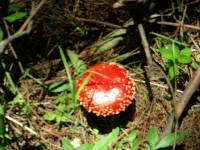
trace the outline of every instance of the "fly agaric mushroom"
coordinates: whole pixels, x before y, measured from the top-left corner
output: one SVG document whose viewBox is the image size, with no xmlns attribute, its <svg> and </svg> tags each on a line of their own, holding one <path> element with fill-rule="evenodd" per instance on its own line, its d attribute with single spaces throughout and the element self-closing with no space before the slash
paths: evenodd
<svg viewBox="0 0 200 150">
<path fill-rule="evenodd" d="M 77 84 L 77 88 L 79 88 L 83 83 L 88 78 L 89 81 L 86 82 L 84 86 L 80 91 L 78 99 L 79 99 L 81 105 L 89 112 L 95 113 L 98 117 L 100 115 L 102 116 L 106 116 L 110 115 L 117 114 L 121 111 L 124 111 L 128 105 L 129 106 L 132 102 L 132 101 L 134 94 L 133 80 L 128 70 L 127 70 L 123 67 L 122 66 L 115 63 L 103 63 L 101 64 L 96 64 L 92 66 L 78 79 Z"/>
</svg>

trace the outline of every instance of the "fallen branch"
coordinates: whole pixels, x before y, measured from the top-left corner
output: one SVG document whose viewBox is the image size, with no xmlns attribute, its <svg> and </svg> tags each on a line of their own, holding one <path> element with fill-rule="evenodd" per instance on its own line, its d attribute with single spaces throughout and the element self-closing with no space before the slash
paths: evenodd
<svg viewBox="0 0 200 150">
<path fill-rule="evenodd" d="M 27 29 L 25 31 L 17 32 L 14 34 L 10 36 L 6 39 L 1 42 L 0 45 L 0 56 L 2 54 L 6 46 L 13 40 L 22 36 L 30 33 L 32 28 L 32 22 L 30 22 Z"/>
<path fill-rule="evenodd" d="M 32 9 L 30 13 L 30 15 L 25 21 L 18 31 L 12 35 L 10 36 L 6 39 L 0 42 L 0 56 L 4 51 L 5 47 L 12 41 L 15 39 L 27 34 L 29 34 L 31 32 L 33 20 L 32 22 L 33 17 L 37 14 L 37 13 L 42 6 L 47 0 L 43 0 L 36 6 L 38 7 L 32 8 Z"/>
<path fill-rule="evenodd" d="M 185 108 L 189 102 L 189 101 L 191 98 L 194 92 L 199 88 L 200 82 L 200 66 L 197 71 L 196 71 L 194 76 L 189 83 L 184 92 L 181 100 L 177 103 L 175 107 L 176 109 L 176 118 L 179 119 L 180 119 L 181 116 Z"/>
<path fill-rule="evenodd" d="M 183 93 L 181 100 L 175 105 L 175 113 L 174 110 L 172 111 L 171 116 L 169 116 L 167 125 L 162 134 L 162 136 L 166 135 L 167 133 L 171 132 L 171 131 L 173 127 L 174 119 L 176 119 L 178 121 L 182 115 L 187 105 L 191 99 L 192 96 L 196 90 L 198 90 L 200 83 L 200 67 L 199 67 L 194 76 L 190 81 L 188 85 Z M 175 116 L 176 118 L 173 117 Z"/>
</svg>

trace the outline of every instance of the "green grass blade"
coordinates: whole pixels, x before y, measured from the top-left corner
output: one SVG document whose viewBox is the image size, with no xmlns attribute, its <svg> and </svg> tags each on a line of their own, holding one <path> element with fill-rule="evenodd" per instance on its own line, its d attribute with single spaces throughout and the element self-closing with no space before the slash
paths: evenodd
<svg viewBox="0 0 200 150">
<path fill-rule="evenodd" d="M 84 80 L 83 82 L 78 89 L 75 96 L 75 99 L 78 100 L 79 95 L 82 90 L 89 81 L 90 80 L 92 75 L 93 75 L 93 72 L 91 72 Z"/>
<path fill-rule="evenodd" d="M 186 46 L 186 47 L 189 46 L 188 44 L 181 42 L 177 40 L 173 39 L 172 38 L 158 33 L 152 32 L 149 33 L 165 40 L 170 41 L 173 43 L 175 43 L 179 45 Z"/>
<path fill-rule="evenodd" d="M 75 94 L 74 83 L 72 79 L 71 73 L 70 72 L 70 68 L 69 64 L 68 64 L 65 56 L 63 51 L 61 47 L 59 46 L 60 55 L 65 68 L 65 69 L 67 76 L 69 82 L 70 90 L 73 94 L 74 96 Z"/>
<path fill-rule="evenodd" d="M 1 60 L 1 64 L 3 68 L 3 69 L 5 72 L 6 78 L 8 82 L 8 84 L 12 93 L 15 95 L 17 94 L 17 87 L 16 87 L 14 82 L 10 74 L 7 70 L 6 68 L 6 64 Z"/>
</svg>

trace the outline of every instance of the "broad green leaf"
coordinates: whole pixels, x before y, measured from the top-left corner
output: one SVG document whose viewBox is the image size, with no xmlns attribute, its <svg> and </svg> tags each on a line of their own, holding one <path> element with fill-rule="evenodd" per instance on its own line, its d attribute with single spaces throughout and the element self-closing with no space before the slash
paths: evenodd
<svg viewBox="0 0 200 150">
<path fill-rule="evenodd" d="M 169 60 L 172 60 L 173 62 L 173 60 L 178 58 L 179 56 L 180 51 L 177 46 L 173 45 L 175 46 L 171 45 L 173 46 L 170 46 L 166 48 L 160 48 L 159 50 L 162 56 Z"/>
<path fill-rule="evenodd" d="M 156 145 L 157 142 L 158 144 L 159 138 L 158 132 L 157 129 L 158 128 L 152 127 L 150 128 L 149 129 L 147 133 L 147 140 L 150 146 L 153 147 Z"/>
<path fill-rule="evenodd" d="M 184 55 L 183 55 L 178 58 L 178 62 L 184 64 L 188 64 L 192 62 L 192 58 Z"/>
<path fill-rule="evenodd" d="M 66 90 L 69 90 L 70 86 L 69 88 L 69 83 L 67 83 L 63 81 L 58 81 L 60 82 L 56 82 L 52 84 L 48 87 L 48 91 L 54 93 L 62 92 Z"/>
<path fill-rule="evenodd" d="M 4 109 L 2 105 L 0 105 L 0 115 L 4 115 Z"/>
<path fill-rule="evenodd" d="M 116 140 L 117 137 L 119 133 L 119 128 L 116 128 L 112 130 L 112 132 L 105 137 L 98 141 L 94 146 L 92 150 L 106 150 L 111 144 L 114 140 Z"/>
<path fill-rule="evenodd" d="M 192 52 L 190 48 L 184 48 L 184 49 L 180 51 L 180 54 L 178 60 L 179 63 L 186 64 L 190 63 L 192 61 L 191 54 L 192 56 Z"/>
<path fill-rule="evenodd" d="M 43 117 L 44 117 L 45 120 L 51 121 L 55 120 L 56 116 L 54 113 L 50 112 L 46 112 Z"/>
<path fill-rule="evenodd" d="M 156 145 L 155 149 L 164 148 L 171 146 L 172 146 L 175 140 L 175 133 L 170 133 L 168 134 L 160 140 L 160 142 Z M 178 132 L 176 138 L 176 143 L 178 143 L 186 138 L 186 133 L 182 132 Z"/>
<path fill-rule="evenodd" d="M 71 143 L 69 142 L 70 141 L 65 138 L 62 138 L 61 141 L 62 146 L 64 149 L 65 150 L 75 150 L 75 149 Z"/>
<path fill-rule="evenodd" d="M 0 28 L 0 43 L 3 39 L 4 35 L 4 33 L 1 27 Z"/>
<path fill-rule="evenodd" d="M 170 80 L 173 80 L 178 73 L 178 65 L 175 64 L 174 66 L 170 66 L 168 72 L 168 76 Z"/>
<path fill-rule="evenodd" d="M 5 18 L 8 22 L 13 23 L 17 20 L 21 19 L 26 16 L 27 16 L 27 13 L 25 12 L 15 12 L 15 13 L 5 17 Z"/>
<path fill-rule="evenodd" d="M 127 140 L 131 142 L 133 142 L 136 138 L 137 134 L 137 130 L 132 130 L 134 131 L 130 131 L 132 132 L 128 135 Z"/>
<path fill-rule="evenodd" d="M 190 57 L 192 54 L 192 52 L 190 48 L 185 48 L 180 51 L 180 55 L 182 55 Z"/>
<path fill-rule="evenodd" d="M 92 150 L 94 146 L 94 144 L 83 144 L 76 149 L 77 150 Z"/>
</svg>

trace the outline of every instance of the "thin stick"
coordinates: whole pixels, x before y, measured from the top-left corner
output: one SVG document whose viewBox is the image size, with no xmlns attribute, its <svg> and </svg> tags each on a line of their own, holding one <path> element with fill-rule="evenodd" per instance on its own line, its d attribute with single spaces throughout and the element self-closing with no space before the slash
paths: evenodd
<svg viewBox="0 0 200 150">
<path fill-rule="evenodd" d="M 165 89 L 169 89 L 169 87 L 165 85 L 159 84 L 155 82 L 150 82 L 150 84 L 155 86 L 160 87 Z M 147 83 L 145 81 L 137 79 L 134 79 L 134 81 L 142 83 Z M 180 90 L 176 90 L 176 92 L 181 93 L 182 93 L 184 92 Z"/>
<path fill-rule="evenodd" d="M 157 24 L 165 25 L 179 27 L 183 27 L 197 30 L 200 30 L 200 27 L 198 26 L 191 25 L 187 24 L 176 23 L 174 22 L 162 21 L 158 21 Z"/>
<path fill-rule="evenodd" d="M 32 23 L 31 21 L 28 27 L 25 31 L 19 32 L 17 32 L 6 39 L 0 42 L 0 56 L 2 54 L 6 46 L 13 40 L 22 36 L 30 33 L 32 27 Z"/>
<path fill-rule="evenodd" d="M 179 101 L 176 105 L 176 116 L 178 120 L 181 116 L 185 108 L 193 94 L 198 88 L 200 84 L 200 67 L 199 67 L 194 76 L 189 83 L 184 92 L 182 97 L 181 101 Z"/>
<path fill-rule="evenodd" d="M 138 29 L 140 34 L 141 40 L 145 53 L 147 61 L 147 64 L 150 65 L 151 65 L 153 61 L 152 60 L 151 54 L 150 51 L 148 42 L 146 36 L 144 28 L 142 24 L 140 24 L 142 23 L 138 24 Z"/>
<path fill-rule="evenodd" d="M 18 64 L 20 70 L 22 74 L 24 73 L 24 69 L 22 64 L 18 57 L 17 52 L 16 54 L 15 50 L 12 45 L 10 41 L 9 45 L 9 49 L 10 48 L 12 53 Z M 3 22 L 8 36 L 9 38 L 11 36 L 8 25 L 4 19 Z"/>
<path fill-rule="evenodd" d="M 6 114 L 5 118 L 14 123 L 18 125 L 32 134 L 38 136 L 38 133 L 32 129 L 24 125 L 15 119 L 7 115 Z"/>
<path fill-rule="evenodd" d="M 108 26 L 114 28 L 122 28 L 122 26 L 114 24 L 108 22 L 98 21 L 100 20 L 89 19 L 78 17 L 74 17 L 75 19 L 81 21 L 91 23 L 97 24 L 105 26 Z"/>
<path fill-rule="evenodd" d="M 32 9 L 30 15 L 23 24 L 18 31 L 18 32 L 22 32 L 28 25 L 33 18 L 37 13 L 39 10 L 47 0 L 41 0 L 40 2 L 35 9 Z"/>
</svg>

